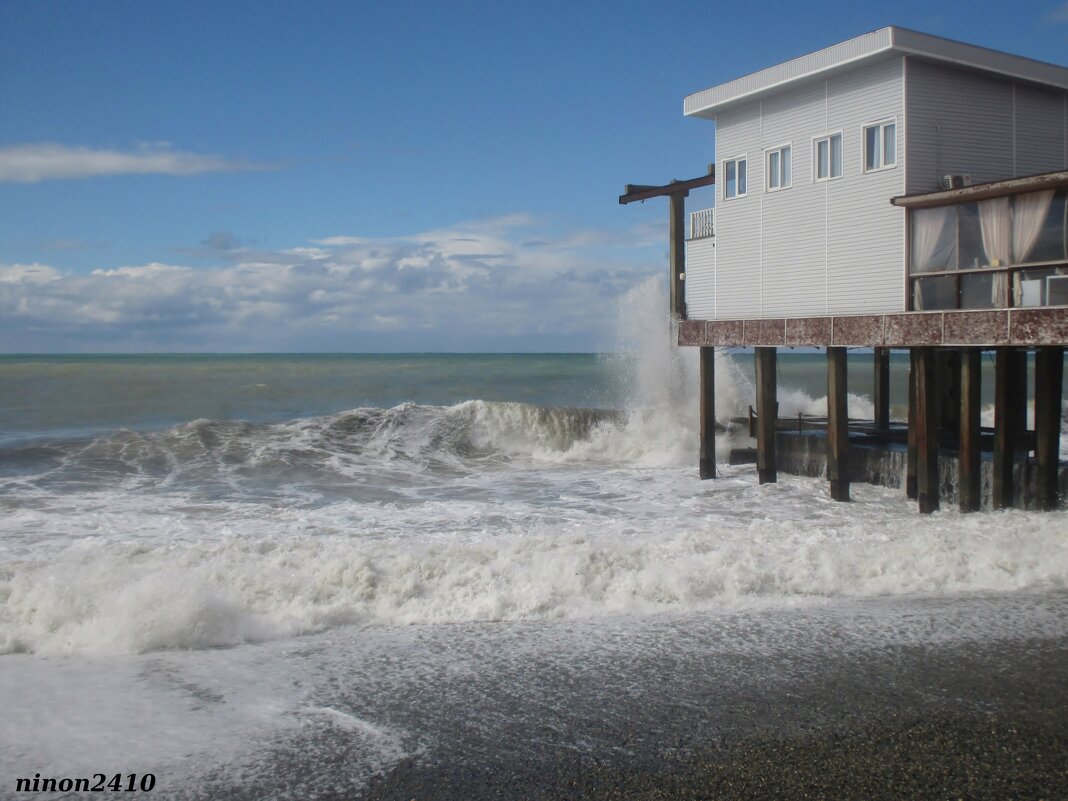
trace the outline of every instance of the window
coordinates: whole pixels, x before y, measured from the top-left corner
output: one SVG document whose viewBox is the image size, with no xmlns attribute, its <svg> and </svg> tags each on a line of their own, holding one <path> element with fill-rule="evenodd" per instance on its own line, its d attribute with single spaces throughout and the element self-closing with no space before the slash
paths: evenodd
<svg viewBox="0 0 1068 801">
<path fill-rule="evenodd" d="M 776 149 L 767 151 L 767 190 L 772 191 L 788 188 L 791 184 L 790 157 L 791 146 L 787 145 Z"/>
<path fill-rule="evenodd" d="M 870 126 L 864 128 L 864 171 L 872 171 L 896 166 L 896 124 L 894 120 Z"/>
<path fill-rule="evenodd" d="M 815 140 L 815 181 L 821 181 L 842 177 L 842 134 L 838 133 Z"/>
<path fill-rule="evenodd" d="M 747 195 L 746 165 L 747 166 L 745 157 L 724 161 L 725 182 L 724 187 L 724 198 L 729 199 Z"/>
</svg>

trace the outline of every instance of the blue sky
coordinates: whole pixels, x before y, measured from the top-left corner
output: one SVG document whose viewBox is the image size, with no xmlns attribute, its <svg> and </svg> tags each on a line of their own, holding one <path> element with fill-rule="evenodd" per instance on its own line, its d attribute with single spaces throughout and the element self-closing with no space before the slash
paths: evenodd
<svg viewBox="0 0 1068 801">
<path fill-rule="evenodd" d="M 0 351 L 583 351 L 611 348 L 617 298 L 666 269 L 666 202 L 618 206 L 623 183 L 656 183 L 699 175 L 714 158 L 712 124 L 680 115 L 684 95 L 891 23 L 1056 63 L 1068 62 L 1068 3 L 993 2 L 865 4 L 833 3 L 790 6 L 685 2 L 181 2 L 0 2 Z M 690 208 L 711 203 L 696 195 Z"/>
</svg>

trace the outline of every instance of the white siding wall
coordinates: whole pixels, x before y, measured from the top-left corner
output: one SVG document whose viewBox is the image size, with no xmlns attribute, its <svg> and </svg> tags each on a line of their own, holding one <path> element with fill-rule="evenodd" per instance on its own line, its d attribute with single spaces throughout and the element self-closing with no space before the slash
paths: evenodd
<svg viewBox="0 0 1068 801">
<path fill-rule="evenodd" d="M 710 319 L 714 314 L 715 266 L 716 250 L 715 237 L 707 237 L 686 242 L 686 274 L 685 289 L 687 308 L 687 316 L 693 319 Z"/>
<path fill-rule="evenodd" d="M 722 111 L 716 118 L 717 207 L 715 256 L 711 267 L 705 262 L 687 265 L 687 300 L 689 315 L 695 319 L 764 318 L 901 311 L 904 307 L 903 274 L 904 227 L 903 212 L 889 204 L 889 198 L 904 192 L 903 137 L 898 135 L 898 167 L 866 175 L 862 171 L 862 128 L 867 124 L 894 117 L 903 129 L 902 59 L 898 57 L 797 87 L 774 96 Z M 843 134 L 843 178 L 828 182 L 814 182 L 813 139 L 840 130 Z M 791 144 L 792 186 L 772 193 L 765 190 L 765 149 Z M 724 200 L 724 161 L 744 154 L 748 157 L 748 196 Z"/>
<path fill-rule="evenodd" d="M 1017 83 L 1015 87 L 1015 142 L 1016 174 L 1020 176 L 1068 168 L 1068 93 L 1052 91 Z"/>
<path fill-rule="evenodd" d="M 726 315 L 737 318 L 760 315 L 760 207 L 762 195 L 763 175 L 760 130 L 761 118 L 759 102 L 722 113 L 716 122 L 717 193 L 716 209 L 715 295 L 694 306 L 694 312 L 699 308 L 708 313 L 707 320 Z M 728 200 L 724 199 L 725 176 L 723 168 L 724 160 L 747 155 L 747 196 Z M 691 313 L 696 319 L 705 316 Z"/>
<path fill-rule="evenodd" d="M 1065 113 L 1066 93 L 912 58 L 907 65 L 908 85 L 908 193 L 938 190 L 940 176 L 946 174 L 971 174 L 973 184 L 1068 168 Z"/>
<path fill-rule="evenodd" d="M 844 130 L 844 179 L 827 186 L 828 300 L 827 312 L 837 314 L 895 312 L 905 310 L 904 274 L 905 212 L 889 203 L 891 198 L 903 193 L 905 185 L 903 121 L 904 103 L 901 58 L 833 77 L 828 82 L 828 116 L 832 126 Z M 868 173 L 863 172 L 863 130 L 865 126 L 888 119 L 897 120 L 897 167 Z"/>
<path fill-rule="evenodd" d="M 821 81 L 770 99 L 763 102 L 763 143 L 766 148 L 789 143 L 791 147 L 791 188 L 766 193 L 763 181 L 759 186 L 762 208 L 762 228 L 761 317 L 781 317 L 824 313 L 826 306 L 826 252 L 825 197 L 827 184 L 813 182 L 813 136 L 826 133 L 826 83 Z"/>
</svg>

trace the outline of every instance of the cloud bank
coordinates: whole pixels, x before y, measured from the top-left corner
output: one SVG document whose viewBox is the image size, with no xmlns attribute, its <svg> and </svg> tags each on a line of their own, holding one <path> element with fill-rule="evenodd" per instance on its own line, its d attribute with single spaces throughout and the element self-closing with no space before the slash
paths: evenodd
<svg viewBox="0 0 1068 801">
<path fill-rule="evenodd" d="M 662 239 L 641 229 L 611 238 L 595 232 L 546 237 L 531 218 L 515 216 L 445 228 L 394 239 L 334 236 L 289 249 L 271 251 L 242 248 L 226 237 L 227 266 L 211 269 L 160 263 L 97 269 L 89 274 L 69 274 L 46 264 L 0 264 L 0 331 L 5 351 L 285 351 L 588 350 L 602 347 L 615 312 L 614 299 L 661 269 Z"/>
<path fill-rule="evenodd" d="M 129 152 L 74 147 L 50 143 L 16 145 L 0 149 L 0 182 L 15 183 L 35 183 L 46 180 L 75 179 L 112 175 L 157 174 L 187 176 L 213 172 L 273 169 L 271 165 L 257 164 L 227 159 L 220 156 L 189 153 L 173 150 L 168 143 L 144 144 Z"/>
</svg>

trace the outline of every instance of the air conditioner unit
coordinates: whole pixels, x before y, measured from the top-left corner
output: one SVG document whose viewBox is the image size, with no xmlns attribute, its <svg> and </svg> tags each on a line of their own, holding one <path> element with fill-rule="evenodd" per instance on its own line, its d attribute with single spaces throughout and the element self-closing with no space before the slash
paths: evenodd
<svg viewBox="0 0 1068 801">
<path fill-rule="evenodd" d="M 941 188 L 945 190 L 962 188 L 966 186 L 970 186 L 972 182 L 972 176 L 969 174 L 947 174 L 940 177 Z"/>
</svg>

